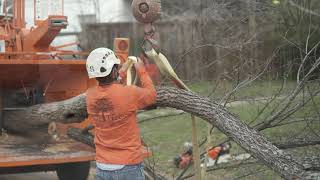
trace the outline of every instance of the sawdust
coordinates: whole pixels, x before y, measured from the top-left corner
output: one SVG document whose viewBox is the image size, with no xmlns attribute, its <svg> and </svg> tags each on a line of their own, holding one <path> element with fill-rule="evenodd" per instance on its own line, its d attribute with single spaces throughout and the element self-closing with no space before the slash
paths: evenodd
<svg viewBox="0 0 320 180">
<path fill-rule="evenodd" d="M 8 135 L 6 132 L 2 132 L 2 135 L 0 137 L 0 143 L 6 142 L 9 136 Z"/>
<path fill-rule="evenodd" d="M 70 149 L 64 144 L 56 144 L 52 146 L 50 146 L 48 147 L 43 150 L 45 152 L 50 153 L 65 152 L 70 151 Z"/>
</svg>

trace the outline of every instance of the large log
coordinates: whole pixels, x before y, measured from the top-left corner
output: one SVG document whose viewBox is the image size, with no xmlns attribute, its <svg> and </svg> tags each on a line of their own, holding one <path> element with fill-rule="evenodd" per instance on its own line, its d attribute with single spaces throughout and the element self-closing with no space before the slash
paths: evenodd
<svg viewBox="0 0 320 180">
<path fill-rule="evenodd" d="M 308 173 L 304 168 L 302 164 L 298 163 L 291 155 L 279 149 L 255 130 L 251 128 L 218 104 L 213 102 L 209 99 L 184 90 L 167 87 L 157 87 L 157 100 L 156 105 L 160 107 L 170 107 L 182 110 L 197 116 L 217 127 L 222 132 L 232 139 L 254 157 L 267 166 L 272 169 L 286 179 L 295 179 L 306 178 Z M 59 102 L 37 105 L 18 111 L 7 111 L 4 113 L 5 123 L 5 127 L 9 129 L 20 130 L 26 130 L 32 127 L 37 126 L 46 125 L 53 121 L 68 123 L 81 122 L 87 115 L 86 108 L 85 93 L 74 98 Z"/>
<path fill-rule="evenodd" d="M 17 109 L 11 109 L 5 110 L 3 114 L 4 122 L 4 127 L 9 130 L 20 132 L 26 132 L 35 127 L 44 126 L 54 121 L 58 122 L 69 123 L 75 123 L 83 121 L 87 116 L 85 94 L 80 95 L 75 97 L 67 100 L 56 102 L 44 104 L 40 104 L 32 106 L 27 108 Z"/>
</svg>

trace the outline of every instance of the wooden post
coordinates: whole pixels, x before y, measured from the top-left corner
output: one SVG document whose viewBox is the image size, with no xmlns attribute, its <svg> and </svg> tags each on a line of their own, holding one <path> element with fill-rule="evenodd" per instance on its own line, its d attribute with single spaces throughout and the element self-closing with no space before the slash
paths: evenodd
<svg viewBox="0 0 320 180">
<path fill-rule="evenodd" d="M 206 173 L 207 169 L 208 155 L 207 153 L 209 150 L 211 146 L 211 130 L 213 127 L 209 122 L 207 125 L 207 139 L 206 148 L 205 146 L 206 153 L 204 163 L 202 170 L 202 180 L 206 180 L 207 178 L 207 171 Z"/>
<path fill-rule="evenodd" d="M 194 164 L 195 176 L 196 180 L 201 180 L 201 167 L 200 154 L 198 142 L 197 131 L 195 116 L 193 115 L 191 115 L 192 123 L 192 134 L 193 154 Z"/>
</svg>

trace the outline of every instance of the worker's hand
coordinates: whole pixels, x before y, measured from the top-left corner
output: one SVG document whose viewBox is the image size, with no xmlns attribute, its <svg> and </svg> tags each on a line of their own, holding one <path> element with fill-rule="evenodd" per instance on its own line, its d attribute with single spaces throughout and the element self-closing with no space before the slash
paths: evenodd
<svg viewBox="0 0 320 180">
<path fill-rule="evenodd" d="M 143 62 L 139 57 L 137 63 L 134 64 L 134 66 L 136 70 L 144 67 L 144 63 Z"/>
<path fill-rule="evenodd" d="M 129 67 L 129 63 L 124 63 L 123 65 L 122 63 L 120 70 L 119 68 L 119 73 L 125 73 L 127 71 Z"/>
<path fill-rule="evenodd" d="M 122 64 L 120 69 L 119 72 L 120 73 L 124 73 L 133 65 L 131 64 L 135 64 L 137 62 L 137 58 L 133 56 L 129 56 L 127 60 L 124 64 Z"/>
</svg>

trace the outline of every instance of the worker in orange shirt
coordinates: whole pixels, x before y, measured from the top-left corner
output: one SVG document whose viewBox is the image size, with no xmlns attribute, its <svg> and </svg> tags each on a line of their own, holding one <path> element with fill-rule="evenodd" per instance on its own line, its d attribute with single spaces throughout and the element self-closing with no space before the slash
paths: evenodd
<svg viewBox="0 0 320 180">
<path fill-rule="evenodd" d="M 139 127 L 138 128 L 136 115 L 137 111 L 155 103 L 156 99 L 156 90 L 142 62 L 138 61 L 135 65 L 136 70 L 140 78 L 141 83 L 141 87 L 133 86 L 125 86 L 119 83 L 120 65 L 120 61 L 112 50 L 105 48 L 99 48 L 92 51 L 88 57 L 86 65 L 89 78 L 96 78 L 98 85 L 87 90 L 87 109 L 89 117 L 92 121 L 95 127 L 95 132 L 96 162 L 97 168 L 96 178 L 99 180 L 144 180 L 142 150 Z"/>
</svg>

